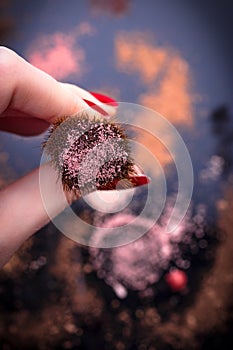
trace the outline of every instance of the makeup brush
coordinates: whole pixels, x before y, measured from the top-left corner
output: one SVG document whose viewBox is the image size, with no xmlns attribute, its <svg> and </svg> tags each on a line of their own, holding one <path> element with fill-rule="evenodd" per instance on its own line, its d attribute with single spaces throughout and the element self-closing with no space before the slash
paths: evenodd
<svg viewBox="0 0 233 350">
<path fill-rule="evenodd" d="M 106 118 L 95 112 L 89 113 L 85 111 L 74 116 L 61 118 L 56 121 L 51 127 L 49 131 L 49 136 L 43 146 L 46 153 L 50 158 L 57 171 L 65 190 L 72 191 L 82 196 L 97 190 L 111 190 L 128 188 L 143 185 L 149 183 L 149 178 L 143 174 L 140 168 L 135 165 L 130 153 L 130 148 L 126 132 L 123 127 L 113 118 Z"/>
</svg>

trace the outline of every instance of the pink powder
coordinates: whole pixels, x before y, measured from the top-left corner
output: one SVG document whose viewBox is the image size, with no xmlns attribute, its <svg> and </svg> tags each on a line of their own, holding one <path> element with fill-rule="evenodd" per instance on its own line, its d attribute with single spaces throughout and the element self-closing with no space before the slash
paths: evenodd
<svg viewBox="0 0 233 350">
<path fill-rule="evenodd" d="M 83 195 L 102 188 L 109 184 L 128 178 L 129 174 L 135 174 L 133 167 L 133 163 L 130 157 L 127 138 L 122 128 L 116 123 L 111 122 L 97 115 L 93 117 L 84 114 L 82 115 L 68 118 L 59 125 L 55 125 L 52 129 L 51 133 L 46 145 L 47 152 L 50 156 L 57 167 L 62 178 L 62 181 L 66 188 L 80 192 Z"/>
<path fill-rule="evenodd" d="M 169 213 L 172 209 L 169 204 L 163 216 L 160 225 L 156 223 L 139 239 L 127 245 L 109 249 L 105 249 L 89 248 L 91 259 L 94 267 L 97 271 L 99 277 L 112 287 L 117 295 L 122 298 L 126 297 L 128 289 L 139 291 L 144 291 L 159 280 L 164 271 L 168 270 L 171 262 L 175 263 L 180 268 L 177 273 L 174 272 L 169 275 L 167 281 L 172 290 L 183 290 L 187 283 L 186 274 L 180 270 L 190 268 L 190 261 L 183 259 L 179 244 L 185 240 L 191 243 L 191 236 L 196 227 L 195 220 L 197 217 L 201 228 L 204 226 L 204 214 L 203 207 L 198 208 L 197 214 L 191 219 L 189 213 L 180 225 L 177 230 L 172 233 L 167 234 L 165 230 L 169 217 Z M 132 225 L 135 216 L 122 213 L 114 216 L 103 223 L 104 228 L 116 228 L 115 234 L 123 234 L 129 236 L 133 236 L 140 227 Z M 91 244 L 101 246 L 101 242 L 106 240 L 107 236 L 112 234 L 112 231 L 108 231 L 97 228 L 91 239 Z M 140 223 L 144 228 L 151 227 L 153 223 L 152 219 L 145 218 L 141 218 Z M 122 226 L 131 223 L 130 227 L 126 225 L 122 231 Z M 100 222 L 104 219 L 100 217 Z M 117 227 L 119 227 L 119 231 L 117 233 Z"/>
</svg>

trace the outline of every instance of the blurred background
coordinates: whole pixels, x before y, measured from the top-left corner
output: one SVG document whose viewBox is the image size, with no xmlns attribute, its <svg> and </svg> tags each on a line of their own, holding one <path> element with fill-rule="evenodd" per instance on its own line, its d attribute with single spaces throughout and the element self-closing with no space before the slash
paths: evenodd
<svg viewBox="0 0 233 350">
<path fill-rule="evenodd" d="M 0 272 L 0 348 L 4 350 L 17 349 L 115 349 L 119 350 L 208 349 L 233 349 L 233 303 L 233 220 L 232 216 L 233 194 L 232 184 L 233 146 L 233 60 L 232 39 L 233 3 L 229 1 L 158 1 L 120 0 L 52 1 L 0 0 L 0 44 L 11 48 L 33 64 L 60 80 L 76 84 L 89 90 L 107 94 L 119 101 L 137 103 L 158 111 L 174 125 L 182 136 L 190 153 L 194 170 L 194 190 L 190 209 L 175 234 L 168 237 L 163 232 L 177 189 L 177 175 L 170 155 L 159 142 L 151 141 L 149 135 L 144 135 L 142 143 L 150 149 L 164 170 L 168 188 L 167 200 L 163 213 L 154 227 L 138 241 L 119 248 L 97 250 L 81 246 L 62 235 L 51 222 L 24 244 Z M 47 133 L 28 138 L 0 132 L 0 184 L 1 188 L 40 165 L 41 144 Z M 139 213 L 146 194 L 145 187 L 137 191 L 131 206 L 115 214 L 105 214 L 92 208 L 84 201 L 79 201 L 73 208 L 81 219 L 96 226 L 116 227 L 119 223 L 126 223 Z M 154 217 L 146 217 L 140 224 L 145 227 Z M 97 227 L 93 240 L 102 239 Z"/>
</svg>

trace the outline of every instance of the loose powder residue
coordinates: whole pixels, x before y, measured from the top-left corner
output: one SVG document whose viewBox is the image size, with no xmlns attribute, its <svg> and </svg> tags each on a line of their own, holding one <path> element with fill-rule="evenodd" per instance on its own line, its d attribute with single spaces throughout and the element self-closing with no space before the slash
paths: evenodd
<svg viewBox="0 0 233 350">
<path fill-rule="evenodd" d="M 180 242 L 187 245 L 192 246 L 192 249 L 197 249 L 199 244 L 204 246 L 204 228 L 205 208 L 200 206 L 196 215 L 191 219 L 189 214 L 185 217 L 180 225 L 171 233 L 166 233 L 166 224 L 169 218 L 170 209 L 168 208 L 161 223 L 155 223 L 152 227 L 153 221 L 147 218 L 141 218 L 140 223 L 145 229 L 152 226 L 141 238 L 129 244 L 111 249 L 105 249 L 89 248 L 91 259 L 99 277 L 112 287 L 117 295 L 122 298 L 127 297 L 127 290 L 144 291 L 153 284 L 159 281 L 160 277 L 169 267 L 172 261 L 179 269 L 187 270 L 190 266 L 190 261 L 183 257 L 179 246 Z M 114 235 L 122 234 L 122 226 L 132 222 L 134 218 L 134 215 L 118 214 L 107 220 L 104 226 L 110 228 L 115 227 Z M 100 242 L 105 243 L 109 232 L 100 228 L 95 231 L 92 237 L 91 244 L 100 246 Z M 124 227 L 124 234 L 130 236 L 137 235 L 135 232 L 141 228 L 132 224 Z M 194 241 L 193 237 L 194 231 L 196 235 Z"/>
</svg>

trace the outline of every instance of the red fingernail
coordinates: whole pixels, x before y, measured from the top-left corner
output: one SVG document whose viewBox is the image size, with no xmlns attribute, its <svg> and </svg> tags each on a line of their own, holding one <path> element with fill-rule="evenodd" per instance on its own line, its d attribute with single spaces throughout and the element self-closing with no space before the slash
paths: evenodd
<svg viewBox="0 0 233 350">
<path fill-rule="evenodd" d="M 98 93 L 94 92 L 90 92 L 91 94 L 101 102 L 104 103 L 106 103 L 114 107 L 117 107 L 118 105 L 118 103 L 113 99 L 108 96 Z"/>
<path fill-rule="evenodd" d="M 128 178 L 133 185 L 135 187 L 136 187 L 148 184 L 150 183 L 150 178 L 145 175 L 134 175 L 136 176 L 131 176 Z"/>
<path fill-rule="evenodd" d="M 128 178 L 120 180 L 120 181 L 116 179 L 98 188 L 98 190 L 122 190 L 140 186 L 145 185 L 150 183 L 150 178 L 145 175 L 137 175 L 133 176 L 129 176 Z"/>
<path fill-rule="evenodd" d="M 102 108 L 91 101 L 84 99 L 83 99 L 87 104 L 95 110 L 100 113 L 104 116 L 108 116 L 108 113 L 102 109 Z"/>
</svg>

